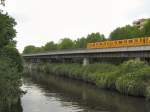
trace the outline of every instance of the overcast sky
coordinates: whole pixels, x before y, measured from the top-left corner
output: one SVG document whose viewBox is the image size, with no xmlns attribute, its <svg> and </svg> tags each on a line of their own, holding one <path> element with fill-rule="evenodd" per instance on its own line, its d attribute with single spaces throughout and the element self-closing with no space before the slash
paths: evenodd
<svg viewBox="0 0 150 112">
<path fill-rule="evenodd" d="M 49 41 L 53 41 L 58 42 L 61 38 L 68 37 L 72 39 L 81 38 L 79 37 L 85 36 L 93 32 L 99 32 L 105 34 L 106 37 L 108 37 L 110 32 L 116 28 L 116 27 L 123 26 L 127 24 L 132 24 L 133 21 L 140 18 L 146 18 L 150 17 L 150 0 L 6 0 L 6 7 L 2 8 L 7 11 L 11 16 L 15 18 L 18 24 L 16 27 L 17 31 L 17 36 L 16 40 L 18 41 L 17 46 L 20 52 L 23 50 L 24 46 L 29 45 L 41 46 L 42 45 Z"/>
</svg>

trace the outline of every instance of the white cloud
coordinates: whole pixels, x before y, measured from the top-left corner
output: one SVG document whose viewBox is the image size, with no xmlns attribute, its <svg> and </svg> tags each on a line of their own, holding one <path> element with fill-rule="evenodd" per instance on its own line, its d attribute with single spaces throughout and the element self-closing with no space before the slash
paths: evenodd
<svg viewBox="0 0 150 112">
<path fill-rule="evenodd" d="M 52 40 L 56 42 L 61 38 L 65 37 L 69 37 L 73 39 L 80 38 L 78 37 L 85 36 L 92 32 L 98 32 L 103 33 L 108 36 L 111 31 L 118 26 L 122 26 L 126 24 L 131 24 L 133 20 L 142 17 L 146 17 L 150 16 L 149 13 L 148 0 L 8 0 L 6 4 L 6 9 L 9 13 L 11 15 L 15 18 L 18 24 L 16 28 L 18 32 L 17 39 L 18 43 L 17 46 L 20 51 L 22 51 L 24 46 L 31 44 L 38 46 L 40 46 L 44 44 L 48 41 Z"/>
</svg>

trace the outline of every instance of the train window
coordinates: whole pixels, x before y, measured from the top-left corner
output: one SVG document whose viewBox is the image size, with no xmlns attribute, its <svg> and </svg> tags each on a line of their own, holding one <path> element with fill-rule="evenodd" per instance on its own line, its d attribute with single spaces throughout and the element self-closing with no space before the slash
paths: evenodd
<svg viewBox="0 0 150 112">
<path fill-rule="evenodd" d="M 145 43 L 148 43 L 148 38 L 146 36 L 145 41 Z"/>
<path fill-rule="evenodd" d="M 120 45 L 121 43 L 122 45 L 122 41 L 118 41 Z"/>
<path fill-rule="evenodd" d="M 91 47 L 94 47 L 94 43 L 91 43 Z"/>
<path fill-rule="evenodd" d="M 90 42 L 88 45 L 88 48 L 92 48 L 92 44 Z"/>
<path fill-rule="evenodd" d="M 95 46 L 93 47 L 97 48 L 98 47 L 98 43 L 95 43 Z"/>
<path fill-rule="evenodd" d="M 147 43 L 149 43 L 150 45 L 150 37 L 147 37 Z"/>
<path fill-rule="evenodd" d="M 112 42 L 112 46 L 116 45 L 115 44 L 113 40 Z"/>
<path fill-rule="evenodd" d="M 108 42 L 107 40 L 107 46 L 111 45 L 110 44 L 109 40 Z"/>
<path fill-rule="evenodd" d="M 124 43 L 127 43 L 127 40 L 124 40 Z"/>
<path fill-rule="evenodd" d="M 138 43 L 138 38 L 133 40 L 135 41 L 133 42 Z"/>
<path fill-rule="evenodd" d="M 104 47 L 106 44 L 106 42 L 103 42 Z"/>
<path fill-rule="evenodd" d="M 149 38 L 143 38 L 144 43 L 147 43 L 148 39 Z"/>
<path fill-rule="evenodd" d="M 101 41 L 99 44 L 99 45 L 103 45 Z"/>
<path fill-rule="evenodd" d="M 134 42 L 132 41 L 134 40 L 129 39 L 131 40 L 128 40 L 129 44 Z"/>
<path fill-rule="evenodd" d="M 109 40 L 108 42 L 108 46 L 111 46 L 111 42 Z"/>
<path fill-rule="evenodd" d="M 144 41 L 143 40 L 143 38 L 140 38 L 140 42 Z"/>
</svg>

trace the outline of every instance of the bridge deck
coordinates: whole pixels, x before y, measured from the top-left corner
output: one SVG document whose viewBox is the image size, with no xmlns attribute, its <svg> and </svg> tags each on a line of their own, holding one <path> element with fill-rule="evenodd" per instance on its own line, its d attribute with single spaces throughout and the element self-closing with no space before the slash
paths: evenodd
<svg viewBox="0 0 150 112">
<path fill-rule="evenodd" d="M 150 51 L 150 46 L 133 46 L 131 47 L 125 47 L 113 48 L 109 48 L 93 49 L 80 49 L 74 50 L 76 49 L 72 50 L 68 50 L 54 51 L 42 53 L 28 54 L 24 54 L 23 57 L 27 57 L 38 56 L 45 56 L 56 55 L 60 55 L 64 54 L 62 55 L 73 54 L 85 54 L 100 53 L 106 53 L 121 52 L 130 52 L 145 51 Z"/>
</svg>

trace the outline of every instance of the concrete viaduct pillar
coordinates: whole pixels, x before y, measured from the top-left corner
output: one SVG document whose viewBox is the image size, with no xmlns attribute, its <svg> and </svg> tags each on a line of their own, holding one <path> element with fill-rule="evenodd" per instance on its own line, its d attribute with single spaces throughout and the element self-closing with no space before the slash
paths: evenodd
<svg viewBox="0 0 150 112">
<path fill-rule="evenodd" d="M 85 66 L 89 64 L 89 59 L 85 57 L 84 59 L 83 57 L 83 66 Z"/>
</svg>

